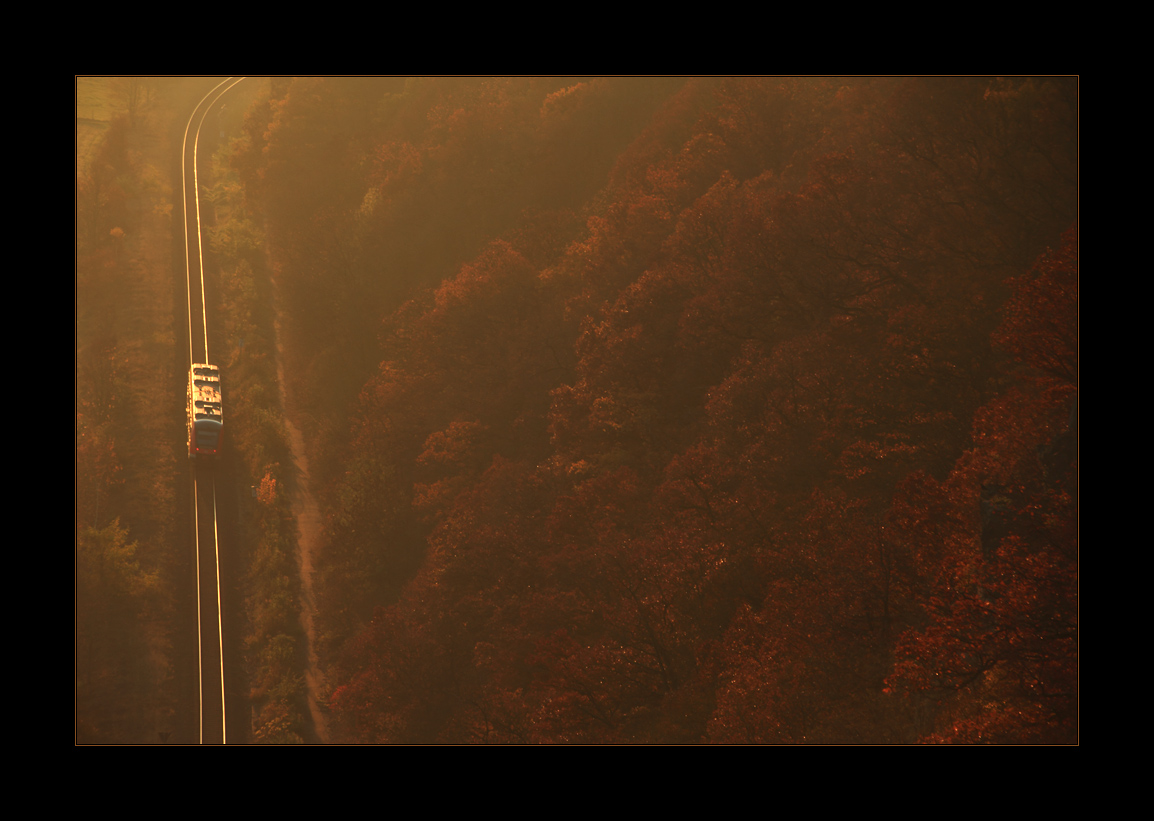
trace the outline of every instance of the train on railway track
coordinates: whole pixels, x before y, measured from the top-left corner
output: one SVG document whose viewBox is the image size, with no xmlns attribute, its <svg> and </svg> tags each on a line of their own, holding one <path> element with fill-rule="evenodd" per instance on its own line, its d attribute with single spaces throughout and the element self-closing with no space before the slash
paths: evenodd
<svg viewBox="0 0 1154 821">
<path fill-rule="evenodd" d="M 223 424 L 220 371 L 217 366 L 205 363 L 194 363 L 190 369 L 188 387 L 188 453 L 190 461 L 215 462 L 220 449 Z"/>
</svg>

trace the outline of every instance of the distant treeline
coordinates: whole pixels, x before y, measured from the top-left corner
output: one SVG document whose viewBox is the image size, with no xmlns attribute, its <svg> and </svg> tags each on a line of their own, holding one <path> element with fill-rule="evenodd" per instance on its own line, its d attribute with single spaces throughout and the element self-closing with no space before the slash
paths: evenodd
<svg viewBox="0 0 1154 821">
<path fill-rule="evenodd" d="M 264 216 L 285 320 L 291 390 L 307 407 L 324 500 L 325 535 L 317 582 L 333 715 L 346 742 L 1077 742 L 1077 81 L 1069 78 L 280 79 L 250 112 L 231 158 L 250 206 Z"/>
</svg>

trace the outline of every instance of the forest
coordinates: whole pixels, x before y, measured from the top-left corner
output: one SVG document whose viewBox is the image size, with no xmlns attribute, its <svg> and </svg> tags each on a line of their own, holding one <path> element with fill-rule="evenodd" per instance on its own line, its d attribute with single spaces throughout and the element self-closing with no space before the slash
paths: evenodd
<svg viewBox="0 0 1154 821">
<path fill-rule="evenodd" d="M 163 236 L 173 207 L 162 158 L 164 143 L 146 109 L 163 105 L 157 89 L 135 78 L 87 78 L 77 83 L 75 300 L 74 675 L 75 742 L 80 743 L 156 743 L 160 733 L 171 733 L 179 695 L 171 659 L 172 638 L 178 618 L 172 605 L 172 550 L 178 528 L 174 448 L 181 436 L 180 409 L 170 402 L 173 393 L 166 381 L 177 346 L 172 324 L 172 288 L 165 242 L 144 243 L 143 236 Z"/>
<path fill-rule="evenodd" d="M 316 572 L 318 640 L 335 740 L 351 743 L 982 743 L 1078 743 L 1078 79 L 1065 77 L 809 78 L 273 78 L 224 154 L 244 207 L 262 227 L 281 318 L 288 391 L 305 429 L 324 525 Z"/>
</svg>

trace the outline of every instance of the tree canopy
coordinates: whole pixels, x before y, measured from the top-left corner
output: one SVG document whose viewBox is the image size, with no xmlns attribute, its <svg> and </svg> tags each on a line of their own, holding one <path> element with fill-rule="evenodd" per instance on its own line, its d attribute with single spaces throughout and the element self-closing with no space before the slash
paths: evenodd
<svg viewBox="0 0 1154 821">
<path fill-rule="evenodd" d="M 253 110 L 233 160 L 268 219 L 289 322 L 293 379 L 316 415 L 327 511 L 319 584 L 334 713 L 346 740 L 380 742 L 1077 742 L 1077 394 L 1078 387 L 1077 80 L 1063 78 L 691 79 L 517 78 L 392 81 L 291 80 Z"/>
</svg>

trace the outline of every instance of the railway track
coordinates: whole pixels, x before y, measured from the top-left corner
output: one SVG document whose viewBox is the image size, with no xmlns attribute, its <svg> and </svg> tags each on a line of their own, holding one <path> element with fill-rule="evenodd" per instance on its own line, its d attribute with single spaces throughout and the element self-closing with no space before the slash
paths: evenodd
<svg viewBox="0 0 1154 821">
<path fill-rule="evenodd" d="M 216 483 L 216 465 L 202 457 L 194 462 L 191 501 L 196 559 L 197 603 L 199 744 L 229 744 L 228 682 L 225 646 L 225 618 L 221 579 L 221 532 Z M 230 78 L 221 82 L 203 97 L 192 113 L 186 126 L 182 148 L 182 196 L 184 207 L 184 246 L 188 331 L 188 369 L 197 363 L 211 363 L 209 343 L 210 339 L 205 281 L 198 175 L 198 158 L 201 141 L 201 130 L 207 115 L 226 92 L 244 78 Z M 191 381 L 189 390 L 190 446 L 196 439 Z"/>
</svg>

